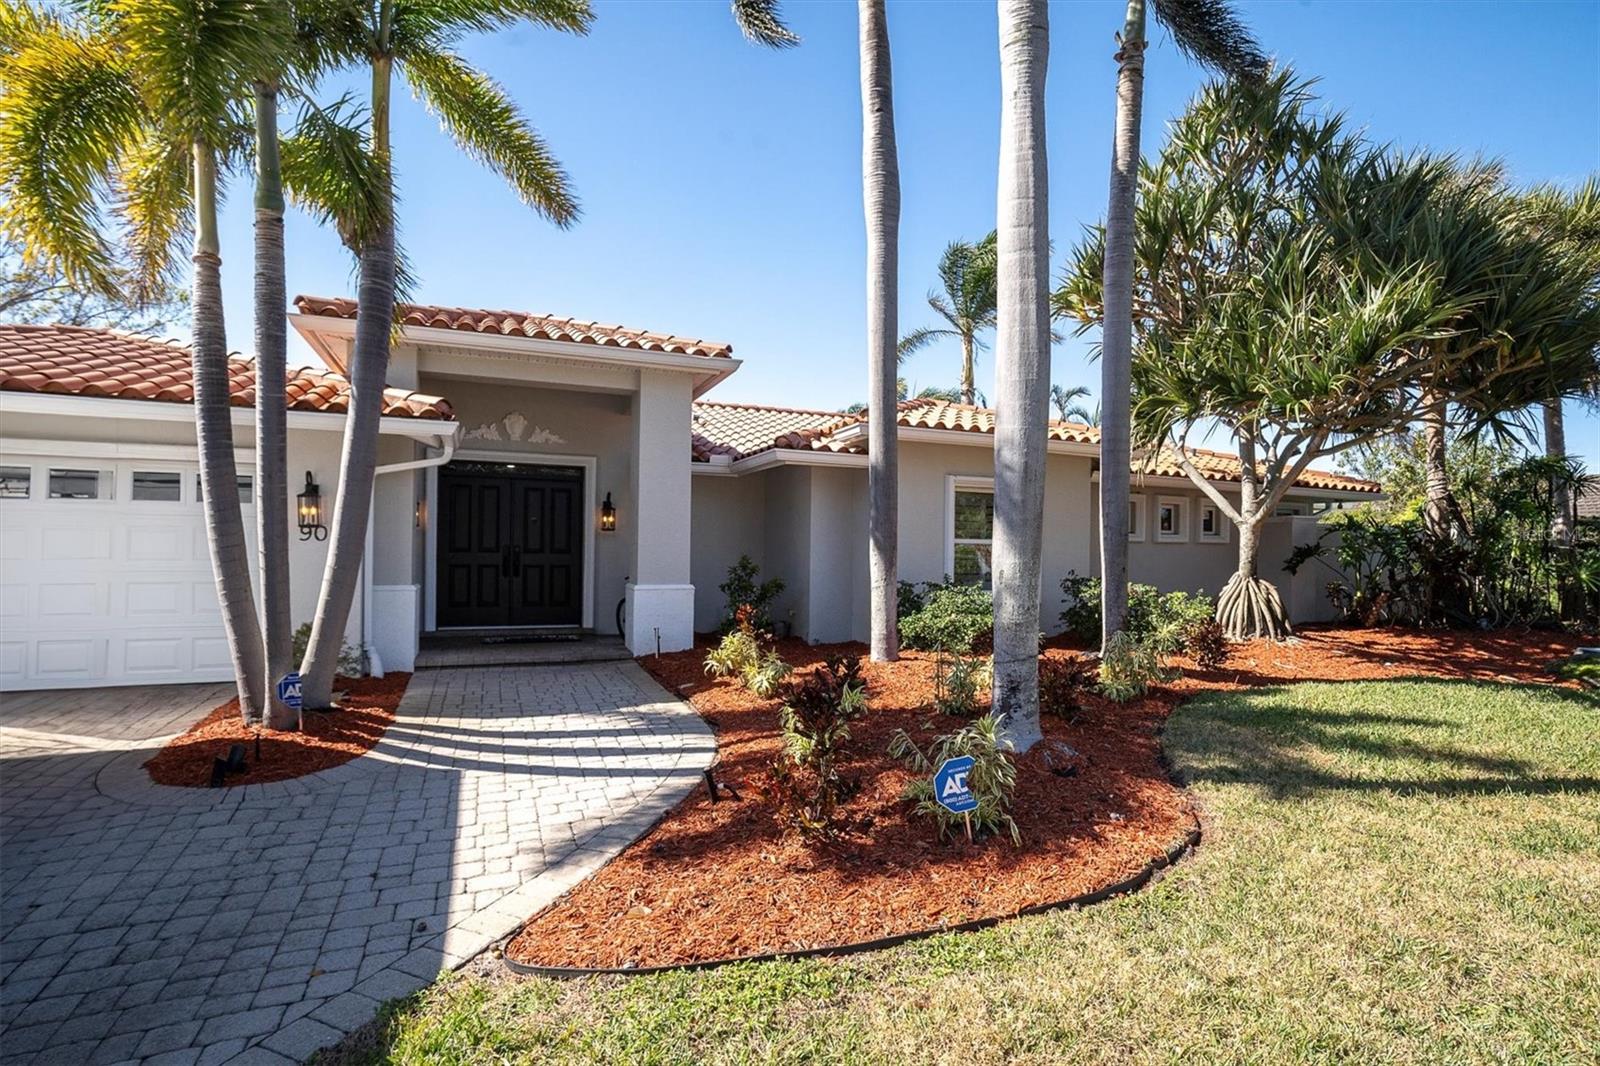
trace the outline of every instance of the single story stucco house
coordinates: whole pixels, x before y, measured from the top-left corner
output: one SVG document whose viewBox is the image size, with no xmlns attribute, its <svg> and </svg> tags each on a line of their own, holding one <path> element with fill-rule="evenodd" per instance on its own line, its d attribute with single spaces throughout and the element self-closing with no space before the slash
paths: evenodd
<svg viewBox="0 0 1600 1066">
<path fill-rule="evenodd" d="M 406 305 L 392 354 L 366 563 L 347 636 L 389 669 L 409 669 L 428 634 L 544 627 L 616 634 L 635 652 L 682 649 L 720 620 L 725 572 L 744 553 L 787 584 L 774 613 L 800 637 L 820 643 L 868 636 L 866 416 L 719 401 L 706 395 L 740 367 L 727 344 L 518 312 Z M 188 351 L 183 346 L 93 328 L 0 325 L 0 690 L 225 679 L 230 676 L 200 512 Z M 901 579 L 985 581 L 992 516 L 993 412 L 941 401 L 915 400 L 899 405 Z M 1165 589 L 1218 590 L 1236 564 L 1230 527 L 1173 465 L 1140 463 L 1133 502 L 1132 575 Z M 352 300 L 298 297 L 290 321 L 327 366 L 290 372 L 289 475 L 297 489 L 309 476 L 330 508 L 336 492 L 356 306 Z M 1059 578 L 1096 572 L 1098 433 L 1086 425 L 1050 424 L 1042 630 L 1057 630 Z M 1316 574 L 1292 579 L 1277 566 L 1295 544 L 1312 538 L 1316 512 L 1377 494 L 1379 486 L 1328 472 L 1308 472 L 1289 495 L 1263 541 L 1263 574 L 1279 582 L 1293 617 L 1306 621 L 1326 610 Z M 236 357 L 231 376 L 241 488 L 252 500 L 254 363 Z M 328 543 L 290 533 L 295 623 L 312 617 Z M 1222 453 L 1195 452 L 1196 463 L 1226 491 L 1237 489 L 1238 464 Z"/>
</svg>

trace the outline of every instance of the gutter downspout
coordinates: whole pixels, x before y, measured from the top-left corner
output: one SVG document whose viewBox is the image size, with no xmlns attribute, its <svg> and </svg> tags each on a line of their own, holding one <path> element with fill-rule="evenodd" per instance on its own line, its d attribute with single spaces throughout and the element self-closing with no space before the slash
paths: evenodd
<svg viewBox="0 0 1600 1066">
<path fill-rule="evenodd" d="M 362 646 L 368 657 L 370 674 L 375 677 L 384 677 L 383 664 L 371 640 L 371 625 L 373 590 L 372 565 L 371 561 L 374 548 L 374 533 L 376 480 L 379 475 L 438 467 L 451 461 L 456 450 L 460 427 L 459 422 L 449 435 L 439 434 L 441 455 L 374 467 L 374 484 L 372 505 L 369 509 L 369 519 L 365 533 L 365 542 L 361 566 L 362 612 L 361 632 Z"/>
</svg>

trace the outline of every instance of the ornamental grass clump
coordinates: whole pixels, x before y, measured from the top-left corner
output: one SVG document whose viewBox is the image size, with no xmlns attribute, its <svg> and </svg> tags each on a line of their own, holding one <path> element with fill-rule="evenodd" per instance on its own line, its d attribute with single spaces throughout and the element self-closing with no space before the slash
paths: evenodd
<svg viewBox="0 0 1600 1066">
<path fill-rule="evenodd" d="M 1021 844 L 1020 830 L 1010 813 L 1016 782 L 1016 767 L 1000 736 L 999 724 L 993 714 L 986 714 L 954 733 L 938 736 L 924 752 L 903 729 L 895 731 L 887 753 L 921 776 L 906 785 L 902 799 L 914 804 L 914 813 L 934 819 L 941 840 L 966 830 L 969 823 L 973 834 L 980 837 L 1005 832 L 1016 846 Z M 931 775 L 945 760 L 959 756 L 971 756 L 975 762 L 966 783 L 977 799 L 977 808 L 965 815 L 953 814 L 936 801 Z"/>
<path fill-rule="evenodd" d="M 992 679 L 992 662 L 985 657 L 955 654 L 950 656 L 940 651 L 935 661 L 934 688 L 934 705 L 941 713 L 958 717 L 972 717 L 977 713 L 979 696 L 989 687 Z"/>
<path fill-rule="evenodd" d="M 779 822 L 809 837 L 826 838 L 837 835 L 839 806 L 857 790 L 859 782 L 842 776 L 838 763 L 850 734 L 850 724 L 866 712 L 866 697 L 859 656 L 829 658 L 799 684 L 791 686 L 788 698 L 778 717 L 784 748 L 769 770 L 769 793 L 777 804 Z"/>
</svg>

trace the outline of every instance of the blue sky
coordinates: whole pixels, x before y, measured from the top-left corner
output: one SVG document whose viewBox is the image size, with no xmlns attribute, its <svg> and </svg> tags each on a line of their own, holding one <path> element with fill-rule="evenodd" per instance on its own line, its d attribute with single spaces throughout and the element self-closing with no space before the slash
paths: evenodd
<svg viewBox="0 0 1600 1066">
<path fill-rule="evenodd" d="M 424 110 L 399 89 L 394 131 L 403 241 L 421 278 L 416 296 L 425 302 L 546 312 L 732 342 L 744 365 L 717 397 L 833 409 L 865 395 L 864 288 L 855 4 L 789 0 L 785 13 L 802 46 L 776 53 L 744 43 L 721 0 L 596 0 L 596 27 L 584 38 L 530 29 L 468 40 L 462 51 L 503 83 L 562 159 L 584 207 L 577 226 L 559 231 L 522 206 L 497 179 L 453 148 Z M 1239 5 L 1269 53 L 1320 81 L 1319 94 L 1377 140 L 1502 158 L 1518 182 L 1572 182 L 1600 168 L 1600 3 L 1272 1 Z M 998 139 L 998 68 L 994 3 L 890 0 L 889 7 L 902 187 L 901 329 L 933 323 L 924 301 L 939 254 L 951 238 L 978 238 L 994 226 Z M 1104 211 L 1114 102 L 1114 43 L 1124 7 L 1117 0 L 1053 4 L 1047 102 L 1051 230 L 1059 258 Z M 333 235 L 300 216 L 288 226 L 290 292 L 353 294 L 352 263 Z M 1151 154 L 1203 78 L 1157 29 L 1147 61 L 1145 151 Z M 250 329 L 249 197 L 239 184 L 224 218 L 225 288 L 232 346 L 248 350 Z M 959 353 L 953 344 L 928 348 L 905 367 L 916 386 L 954 383 Z M 1073 339 L 1054 350 L 1053 380 L 1099 388 L 1085 341 Z M 1600 417 L 1569 406 L 1569 449 L 1600 466 Z M 993 366 L 985 356 L 978 366 L 980 388 L 987 388 Z"/>
</svg>

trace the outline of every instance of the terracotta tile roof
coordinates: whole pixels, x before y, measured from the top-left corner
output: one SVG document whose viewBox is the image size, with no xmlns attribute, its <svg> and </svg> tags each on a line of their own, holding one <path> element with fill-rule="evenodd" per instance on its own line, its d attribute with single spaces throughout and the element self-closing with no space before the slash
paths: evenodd
<svg viewBox="0 0 1600 1066">
<path fill-rule="evenodd" d="M 779 437 L 801 430 L 818 429 L 840 423 L 840 413 L 715 401 L 699 401 L 692 406 L 693 459 L 706 462 L 713 454 L 738 458 L 771 448 Z"/>
<path fill-rule="evenodd" d="M 106 329 L 53 325 L 0 325 L 0 390 L 192 404 L 194 396 L 189 348 L 175 341 L 161 341 Z M 343 376 L 305 368 L 290 368 L 286 383 L 289 410 L 344 414 L 348 409 L 350 385 Z M 452 420 L 450 404 L 441 398 L 397 389 L 386 389 L 383 398 L 384 416 Z M 230 402 L 235 407 L 255 406 L 256 367 L 253 360 L 229 356 Z"/>
<path fill-rule="evenodd" d="M 702 461 L 712 454 L 725 454 L 737 460 L 772 448 L 865 454 L 866 439 L 857 433 L 840 439 L 841 430 L 868 422 L 868 412 L 840 414 L 741 404 L 720 404 L 696 403 L 694 458 Z M 955 433 L 994 433 L 994 410 L 923 397 L 898 403 L 897 424 L 907 428 L 945 430 Z M 1204 449 L 1191 449 L 1192 462 L 1209 480 L 1238 482 L 1240 478 L 1238 459 L 1226 453 Z M 1307 470 L 1297 482 L 1300 487 L 1371 493 L 1382 492 L 1378 484 L 1322 470 Z M 1099 430 L 1079 423 L 1051 420 L 1049 439 L 1098 447 Z M 1136 459 L 1134 471 L 1157 476 L 1186 477 L 1172 452 L 1164 449 L 1150 465 Z M 702 410 L 709 408 L 737 409 L 737 415 L 718 412 L 702 418 Z"/>
<path fill-rule="evenodd" d="M 532 338 L 651 352 L 721 358 L 731 358 L 732 346 L 728 344 L 528 312 L 450 307 L 431 305 L 402 304 L 397 308 L 403 325 L 506 335 L 517 334 Z M 295 298 L 295 306 L 302 314 L 347 319 L 356 318 L 357 301 L 347 298 L 329 298 L 301 295 Z"/>
</svg>

